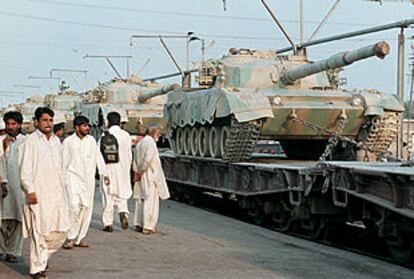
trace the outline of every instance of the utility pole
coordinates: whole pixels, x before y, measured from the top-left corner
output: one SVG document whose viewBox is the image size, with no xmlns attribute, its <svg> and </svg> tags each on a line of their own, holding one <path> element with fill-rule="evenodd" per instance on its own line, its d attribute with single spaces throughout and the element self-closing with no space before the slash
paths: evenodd
<svg viewBox="0 0 414 279">
<path fill-rule="evenodd" d="M 397 94 L 398 98 L 403 105 L 404 103 L 404 71 L 405 51 L 405 41 L 404 28 L 400 28 L 400 32 L 398 36 L 398 52 L 397 75 Z M 403 123 L 404 117 L 401 113 L 399 124 L 399 131 L 397 137 L 397 158 L 404 159 L 403 147 L 404 129 Z"/>
</svg>

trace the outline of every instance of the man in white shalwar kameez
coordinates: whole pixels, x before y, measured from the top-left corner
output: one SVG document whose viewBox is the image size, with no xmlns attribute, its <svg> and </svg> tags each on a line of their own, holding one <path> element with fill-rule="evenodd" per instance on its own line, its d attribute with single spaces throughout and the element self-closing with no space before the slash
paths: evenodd
<svg viewBox="0 0 414 279">
<path fill-rule="evenodd" d="M 111 112 L 107 114 L 108 128 L 109 126 L 108 132 L 114 136 L 118 142 L 119 152 L 119 162 L 106 164 L 108 175 L 110 182 L 108 186 L 104 185 L 101 187 L 103 203 L 104 207 L 102 219 L 104 226 L 103 231 L 109 232 L 113 232 L 114 208 L 118 209 L 122 229 L 128 229 L 128 215 L 129 213 L 127 203 L 132 194 L 131 180 L 130 173 L 132 161 L 131 135 L 120 127 L 121 117 L 119 113 L 115 112 Z"/>
<path fill-rule="evenodd" d="M 156 144 L 161 134 L 160 130 L 158 126 L 153 126 L 148 129 L 147 135 L 135 146 L 134 160 L 135 184 L 133 196 L 136 202 L 136 206 L 134 222 L 137 231 L 146 234 L 151 234 L 155 232 L 155 228 L 158 221 L 159 213 L 159 199 L 168 199 L 170 196 L 166 181 L 161 164 L 158 150 Z"/>
<path fill-rule="evenodd" d="M 84 116 L 76 116 L 73 121 L 73 125 L 75 129 L 75 133 L 65 139 L 63 143 L 63 163 L 65 175 L 65 182 L 69 197 L 71 213 L 71 228 L 68 233 L 68 240 L 64 247 L 66 249 L 72 249 L 74 246 L 84 248 L 90 247 L 83 240 L 86 236 L 91 220 L 93 209 L 95 186 L 95 172 L 97 167 L 100 176 L 104 178 L 105 184 L 109 184 L 105 162 L 99 150 L 95 140 L 92 136 L 88 135 L 90 127 L 88 118 Z"/>
<path fill-rule="evenodd" d="M 48 260 L 52 254 L 60 248 L 66 239 L 68 231 L 70 227 L 69 206 L 64 181 L 62 154 L 62 145 L 59 139 L 52 132 L 54 111 L 46 107 L 38 107 L 35 112 L 35 125 L 37 128 L 33 133 L 27 136 L 25 141 L 22 146 L 22 155 L 20 159 L 20 165 L 21 183 L 26 199 L 24 203 L 24 214 L 25 228 L 30 240 L 30 272 L 33 278 L 47 278 L 46 272 Z"/>
<path fill-rule="evenodd" d="M 25 136 L 21 134 L 21 127 L 23 120 L 21 113 L 16 111 L 9 111 L 4 115 L 3 119 L 6 124 L 6 130 L 7 134 L 0 139 L 0 173 L 2 193 L 4 198 L 0 200 L 1 221 L 0 230 L 0 248 L 6 255 L 5 260 L 11 263 L 17 262 L 17 256 L 21 256 L 23 241 L 22 225 L 23 219 L 23 205 L 20 180 L 19 165 L 19 147 L 25 141 Z"/>
</svg>

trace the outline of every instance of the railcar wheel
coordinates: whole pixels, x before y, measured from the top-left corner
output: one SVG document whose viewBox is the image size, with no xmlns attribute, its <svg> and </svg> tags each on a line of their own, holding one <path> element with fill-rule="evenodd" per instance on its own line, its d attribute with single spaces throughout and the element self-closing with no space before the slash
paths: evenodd
<svg viewBox="0 0 414 279">
<path fill-rule="evenodd" d="M 199 141 L 199 131 L 197 127 L 193 127 L 191 128 L 190 141 L 190 152 L 192 156 L 197 156 L 199 151 L 198 149 Z"/>
<path fill-rule="evenodd" d="M 198 150 L 198 154 L 202 157 L 208 157 L 208 147 L 209 129 L 206 127 L 200 127 L 199 132 Z"/>
<path fill-rule="evenodd" d="M 220 137 L 220 132 L 219 127 L 213 126 L 212 126 L 209 134 L 208 141 L 209 153 L 211 158 L 219 158 L 220 156 L 220 143 L 219 145 Z"/>
<path fill-rule="evenodd" d="M 223 126 L 220 131 L 219 146 L 219 150 L 221 158 L 225 158 L 227 157 L 226 152 L 227 154 L 227 139 L 229 139 L 231 135 L 230 129 L 231 128 L 227 126 Z"/>
<path fill-rule="evenodd" d="M 276 227 L 276 229 L 280 230 L 281 231 L 288 231 L 290 227 L 292 218 L 291 216 L 292 216 L 291 210 L 288 206 L 284 201 L 280 201 L 277 206 L 277 208 L 276 212 L 271 215 L 271 217 L 272 225 Z"/>
<path fill-rule="evenodd" d="M 184 152 L 184 132 L 182 128 L 178 127 L 176 131 L 175 139 L 176 147 L 177 154 L 183 154 Z"/>
<path fill-rule="evenodd" d="M 414 248 L 413 238 L 405 235 L 398 235 L 398 237 L 394 237 L 389 239 L 386 239 L 386 243 L 390 254 L 397 262 L 402 263 L 406 263 L 412 260 Z"/>
<path fill-rule="evenodd" d="M 310 214 L 308 219 L 306 220 L 301 221 L 300 224 L 301 229 L 303 229 L 305 234 L 308 239 L 315 240 L 322 239 L 324 238 L 327 226 L 326 225 L 326 221 L 322 216 L 318 215 Z"/>
<path fill-rule="evenodd" d="M 187 126 L 187 127 L 184 128 L 183 136 L 183 140 L 184 154 L 186 155 L 190 155 L 191 153 L 191 128 Z"/>
</svg>

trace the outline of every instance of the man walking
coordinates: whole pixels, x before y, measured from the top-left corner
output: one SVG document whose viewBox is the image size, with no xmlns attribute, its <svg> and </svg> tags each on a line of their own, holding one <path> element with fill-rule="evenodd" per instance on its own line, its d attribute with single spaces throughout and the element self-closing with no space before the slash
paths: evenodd
<svg viewBox="0 0 414 279">
<path fill-rule="evenodd" d="M 54 112 L 50 109 L 46 107 L 38 107 L 35 112 L 35 124 L 37 128 L 33 133 L 28 136 L 23 144 L 20 172 L 21 176 L 21 183 L 26 199 L 24 206 L 24 217 L 25 225 L 30 241 L 30 272 L 33 278 L 47 278 L 46 273 L 47 264 L 50 257 L 53 253 L 61 247 L 65 240 L 70 227 L 69 210 L 67 195 L 64 183 L 64 178 L 62 164 L 62 146 L 60 141 L 52 132 Z"/>
<path fill-rule="evenodd" d="M 153 126 L 148 129 L 147 134 L 135 147 L 134 165 L 135 177 L 134 198 L 136 202 L 136 206 L 134 224 L 136 228 L 136 231 L 141 232 L 144 234 L 151 234 L 155 232 L 155 228 L 158 221 L 159 211 L 159 199 L 168 199 L 170 196 L 163 171 L 156 144 L 161 134 L 159 126 Z"/>
<path fill-rule="evenodd" d="M 110 162 L 106 161 L 106 165 L 110 182 L 110 186 L 102 186 L 102 193 L 104 209 L 103 214 L 103 221 L 104 227 L 103 231 L 112 232 L 113 230 L 114 208 L 118 209 L 122 229 L 128 229 L 128 211 L 127 200 L 132 196 L 130 173 L 132 157 L 131 139 L 129 133 L 120 128 L 121 117 L 119 113 L 115 112 L 110 112 L 107 116 L 109 130 L 108 131 L 109 135 L 113 135 L 116 140 L 116 144 L 118 148 L 118 158 L 117 162 Z M 101 138 L 99 143 L 101 151 L 105 149 L 104 142 L 105 133 Z M 113 151 L 114 148 L 108 148 Z"/>
<path fill-rule="evenodd" d="M 87 233 L 91 220 L 93 210 L 93 206 L 95 187 L 95 172 L 97 167 L 100 175 L 104 179 L 104 183 L 108 186 L 109 182 L 103 157 L 99 151 L 95 140 L 92 136 L 88 135 L 90 130 L 89 119 L 84 116 L 76 116 L 73 121 L 73 125 L 75 129 L 75 133 L 65 139 L 63 143 L 63 163 L 65 175 L 65 182 L 69 197 L 71 216 L 71 228 L 68 234 L 68 240 L 64 247 L 66 249 L 71 249 L 75 246 L 83 248 L 89 247 L 89 245 L 83 241 Z"/>
<path fill-rule="evenodd" d="M 22 227 L 23 215 L 23 204 L 21 190 L 19 167 L 19 147 L 24 142 L 25 136 L 21 134 L 21 127 L 23 120 L 21 113 L 16 111 L 9 111 L 4 115 L 3 119 L 6 125 L 6 135 L 1 138 L 0 143 L 0 171 L 2 195 L 3 199 L 0 200 L 1 212 L 0 239 L 0 247 L 6 255 L 5 260 L 11 263 L 17 262 L 17 256 L 21 256 L 23 241 Z"/>
</svg>

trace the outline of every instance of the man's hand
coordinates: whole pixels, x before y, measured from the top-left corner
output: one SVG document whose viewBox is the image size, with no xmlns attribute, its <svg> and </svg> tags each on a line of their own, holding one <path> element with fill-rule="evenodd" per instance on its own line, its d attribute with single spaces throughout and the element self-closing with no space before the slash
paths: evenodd
<svg viewBox="0 0 414 279">
<path fill-rule="evenodd" d="M 1 193 L 1 197 L 3 200 L 6 196 L 7 198 L 8 192 L 8 187 L 6 182 L 2 182 L 0 185 Z"/>
<path fill-rule="evenodd" d="M 108 176 L 104 176 L 103 178 L 104 184 L 108 186 L 110 184 L 110 180 Z"/>
<path fill-rule="evenodd" d="M 8 136 L 4 138 L 3 143 L 3 148 L 4 152 L 6 151 L 10 143 L 14 141 L 15 140 L 11 137 Z"/>
<path fill-rule="evenodd" d="M 34 205 L 38 203 L 36 193 L 34 192 L 30 193 L 29 192 L 28 199 L 28 204 L 30 205 Z"/>
<path fill-rule="evenodd" d="M 133 181 L 135 182 L 139 182 L 142 178 L 143 173 L 139 172 L 135 172 L 134 175 L 134 177 Z"/>
</svg>

